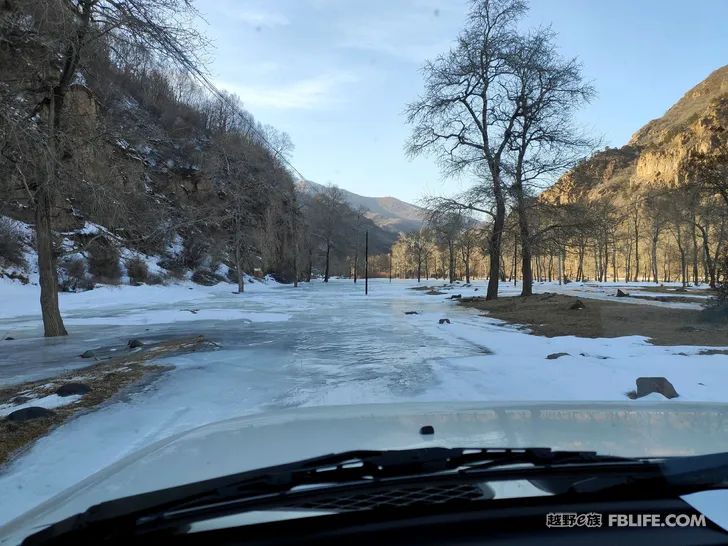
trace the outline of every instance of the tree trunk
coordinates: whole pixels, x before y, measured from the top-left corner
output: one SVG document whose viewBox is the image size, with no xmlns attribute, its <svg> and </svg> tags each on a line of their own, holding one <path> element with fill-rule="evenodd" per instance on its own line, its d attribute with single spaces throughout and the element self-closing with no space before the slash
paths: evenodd
<svg viewBox="0 0 728 546">
<path fill-rule="evenodd" d="M 712 259 L 709 246 L 708 235 L 707 229 L 701 226 L 697 226 L 700 230 L 703 242 L 703 247 L 705 266 L 706 277 L 708 277 L 709 286 L 712 288 L 716 288 L 716 276 L 715 265 Z"/>
<path fill-rule="evenodd" d="M 489 281 L 486 296 L 486 300 L 492 300 L 497 299 L 498 294 L 500 271 L 501 249 L 502 234 L 505 222 L 506 209 L 504 200 L 500 190 L 500 181 L 498 181 L 496 195 L 496 212 L 493 229 L 489 243 L 490 264 Z"/>
<path fill-rule="evenodd" d="M 693 282 L 695 286 L 699 286 L 699 278 L 698 255 L 698 246 L 696 229 L 695 222 L 695 216 L 693 213 L 692 218 L 693 225 L 692 228 L 692 239 L 693 253 L 692 257 L 693 273 Z"/>
<path fill-rule="evenodd" d="M 453 241 L 448 241 L 449 253 L 449 282 L 452 284 L 455 280 L 455 258 L 454 245 Z"/>
<path fill-rule="evenodd" d="M 652 242 L 651 254 L 652 268 L 653 281 L 656 285 L 659 283 L 658 276 L 658 269 L 657 250 L 659 235 L 659 231 L 653 231 Z"/>
<path fill-rule="evenodd" d="M 324 282 L 328 283 L 329 277 L 330 255 L 330 244 L 331 243 L 327 242 L 326 250 L 325 269 Z"/>
<path fill-rule="evenodd" d="M 308 257 L 307 278 L 307 282 L 311 283 L 312 275 L 313 264 L 312 261 L 312 250 L 309 246 L 308 253 Z"/>
<path fill-rule="evenodd" d="M 521 242 L 522 266 L 522 279 L 523 281 L 521 295 L 522 297 L 531 296 L 533 287 L 533 279 L 532 264 L 530 243 L 527 237 L 525 239 L 522 235 Z"/>
<path fill-rule="evenodd" d="M 634 280 L 636 283 L 639 279 L 639 272 L 640 268 L 639 257 L 639 226 L 636 220 L 635 223 L 634 229 L 635 239 L 635 248 L 634 246 L 635 254 L 635 275 Z"/>
<path fill-rule="evenodd" d="M 39 282 L 41 291 L 40 300 L 44 330 L 44 336 L 51 337 L 67 335 L 60 312 L 58 300 L 58 284 L 56 268 L 56 260 L 53 248 L 51 217 L 51 198 L 48 191 L 48 186 L 42 185 L 36 193 L 35 227 L 36 233 L 36 246 L 38 257 Z"/>
<path fill-rule="evenodd" d="M 293 267 L 294 271 L 294 288 L 298 286 L 299 279 L 298 250 L 298 244 L 297 241 L 294 245 Z M 295 232 L 294 235 L 295 238 Z"/>
<path fill-rule="evenodd" d="M 513 186 L 516 192 L 517 208 L 521 247 L 522 280 L 523 280 L 521 296 L 523 297 L 532 295 L 533 285 L 532 252 L 530 234 L 530 229 L 527 218 L 523 190 L 520 182 Z"/>
<path fill-rule="evenodd" d="M 236 269 L 237 270 L 238 280 L 238 293 L 243 295 L 244 291 L 244 272 L 239 262 L 238 263 Z"/>
<path fill-rule="evenodd" d="M 355 254 L 354 261 L 354 265 L 353 280 L 355 284 L 357 283 L 357 279 L 358 261 L 358 250 Z"/>
<path fill-rule="evenodd" d="M 55 185 L 56 169 L 56 129 L 59 123 L 56 108 L 56 94 L 51 94 L 49 106 L 48 171 L 46 180 L 39 185 L 35 197 L 36 247 L 38 258 L 39 282 L 41 291 L 40 298 L 42 316 L 45 337 L 53 337 L 67 335 L 60 312 L 58 298 L 58 284 L 55 253 L 53 247 L 52 222 L 52 189 Z"/>
</svg>

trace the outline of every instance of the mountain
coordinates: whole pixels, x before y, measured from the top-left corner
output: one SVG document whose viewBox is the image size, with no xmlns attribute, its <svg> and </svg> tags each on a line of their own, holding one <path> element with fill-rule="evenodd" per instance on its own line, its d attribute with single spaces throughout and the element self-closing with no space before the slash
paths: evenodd
<svg viewBox="0 0 728 546">
<path fill-rule="evenodd" d="M 369 197 L 356 194 L 342 188 L 343 193 L 349 205 L 356 209 L 361 208 L 367 209 L 366 216 L 383 229 L 396 233 L 416 230 L 420 228 L 425 216 L 425 211 L 421 208 L 393 197 Z M 313 181 L 304 180 L 297 182 L 297 189 L 303 193 L 310 195 L 318 194 L 323 190 L 324 186 Z"/>
<path fill-rule="evenodd" d="M 561 177 L 556 184 L 542 194 L 542 199 L 553 202 L 570 202 L 580 199 L 594 200 L 608 198 L 618 205 L 626 202 L 636 193 L 644 192 L 652 188 L 667 188 L 680 186 L 688 179 L 692 160 L 698 157 L 718 163 L 726 161 L 728 151 L 728 65 L 714 71 L 703 81 L 690 90 L 661 117 L 649 122 L 635 133 L 627 144 L 620 148 L 608 148 L 595 154 Z"/>
</svg>

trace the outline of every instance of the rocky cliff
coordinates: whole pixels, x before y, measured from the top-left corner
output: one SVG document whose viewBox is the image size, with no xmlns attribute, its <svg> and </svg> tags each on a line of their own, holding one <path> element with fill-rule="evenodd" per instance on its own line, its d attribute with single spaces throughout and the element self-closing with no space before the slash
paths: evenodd
<svg viewBox="0 0 728 546">
<path fill-rule="evenodd" d="M 634 134 L 627 145 L 620 148 L 602 150 L 561 177 L 556 184 L 544 193 L 542 198 L 550 202 L 565 203 L 580 199 L 594 200 L 608 198 L 618 204 L 628 199 L 630 195 L 656 187 L 676 187 L 689 180 L 691 160 L 697 157 L 715 161 L 724 161 L 728 152 L 728 65 L 715 71 L 688 92 L 660 118 L 651 121 Z"/>
</svg>

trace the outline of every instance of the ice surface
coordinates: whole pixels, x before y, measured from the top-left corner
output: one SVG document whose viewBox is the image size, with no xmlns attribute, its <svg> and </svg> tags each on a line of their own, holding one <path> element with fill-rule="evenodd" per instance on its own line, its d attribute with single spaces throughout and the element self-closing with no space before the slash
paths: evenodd
<svg viewBox="0 0 728 546">
<path fill-rule="evenodd" d="M 22 404 L 15 405 L 7 404 L 0 404 L 0 417 L 7 415 L 12 412 L 21 409 L 29 407 L 42 407 L 48 409 L 53 409 L 74 403 L 81 399 L 82 395 L 74 395 L 63 397 L 56 394 L 52 394 L 43 397 L 31 399 L 31 400 Z"/>
<path fill-rule="evenodd" d="M 0 475 L 0 489 L 11 502 L 0 503 L 0 524 L 133 451 L 172 434 L 221 419 L 283 407 L 399 401 L 506 400 L 628 400 L 624 393 L 633 389 L 638 376 L 666 376 L 681 396 L 665 403 L 728 400 L 728 355 L 697 356 L 700 347 L 666 347 L 649 345 L 643 337 L 587 339 L 570 336 L 551 338 L 535 336 L 438 296 L 412 290 L 415 281 L 371 280 L 369 297 L 363 295 L 363 284 L 344 281 L 304 283 L 298 288 L 262 282 L 248 283 L 245 295 L 232 294 L 236 287 L 227 283 L 207 288 L 187 283 L 172 286 L 104 287 L 83 293 L 61 295 L 61 308 L 72 335 L 62 339 L 44 340 L 38 314 L 38 288 L 0 280 L 0 336 L 12 335 L 16 341 L 0 341 L 0 385 L 48 376 L 89 364 L 77 355 L 96 346 L 122 344 L 132 337 L 202 334 L 220 345 L 220 350 L 167 358 L 163 361 L 176 367 L 156 382 L 94 412 L 78 416 L 39 441 Z M 537 285 L 536 291 L 560 291 L 590 297 L 611 298 L 617 285 L 550 284 Z M 482 296 L 486 283 L 479 281 L 469 288 L 458 286 L 453 292 Z M 570 356 L 547 361 L 547 354 L 566 351 Z M 451 324 L 437 324 L 440 318 L 450 318 Z M 504 285 L 505 294 L 518 290 Z M 641 301 L 645 304 L 672 305 Z"/>
</svg>

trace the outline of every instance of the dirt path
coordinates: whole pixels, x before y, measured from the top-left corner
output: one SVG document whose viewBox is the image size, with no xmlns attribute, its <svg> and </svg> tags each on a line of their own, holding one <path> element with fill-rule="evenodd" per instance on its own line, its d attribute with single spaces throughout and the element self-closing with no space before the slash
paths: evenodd
<svg viewBox="0 0 728 546">
<path fill-rule="evenodd" d="M 528 298 L 514 297 L 503 297 L 495 301 L 473 300 L 460 303 L 483 311 L 488 315 L 512 323 L 527 326 L 534 334 L 550 337 L 569 335 L 592 338 L 637 335 L 648 337 L 654 345 L 687 345 L 728 346 L 728 324 L 708 320 L 702 311 L 632 304 L 583 298 L 583 309 L 570 309 L 578 298 L 554 293 L 543 293 Z"/>
</svg>

